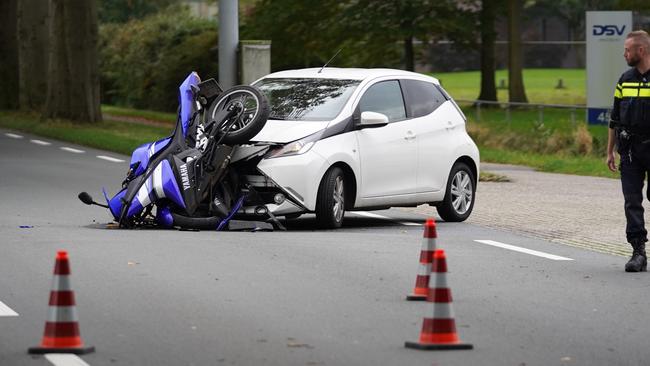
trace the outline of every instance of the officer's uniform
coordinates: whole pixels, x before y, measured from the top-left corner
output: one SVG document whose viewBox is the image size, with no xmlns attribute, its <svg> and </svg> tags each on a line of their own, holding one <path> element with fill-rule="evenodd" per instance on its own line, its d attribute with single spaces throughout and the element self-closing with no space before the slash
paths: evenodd
<svg viewBox="0 0 650 366">
<path fill-rule="evenodd" d="M 618 152 L 621 156 L 620 167 L 622 187 L 625 203 L 625 213 L 627 221 L 626 234 L 628 242 L 633 246 L 635 253 L 640 252 L 639 248 L 643 249 L 643 257 L 645 257 L 644 243 L 648 240 L 644 222 L 643 193 L 643 186 L 646 173 L 650 171 L 650 70 L 642 75 L 636 68 L 632 68 L 621 75 L 616 87 L 613 108 L 611 115 L 610 126 L 616 130 Z M 650 194 L 650 189 L 646 195 Z"/>
</svg>

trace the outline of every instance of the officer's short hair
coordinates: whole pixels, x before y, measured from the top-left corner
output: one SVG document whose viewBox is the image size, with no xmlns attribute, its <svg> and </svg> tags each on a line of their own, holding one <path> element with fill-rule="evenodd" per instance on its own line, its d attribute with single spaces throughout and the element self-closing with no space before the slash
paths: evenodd
<svg viewBox="0 0 650 366">
<path fill-rule="evenodd" d="M 650 52 L 650 36 L 646 31 L 642 30 L 636 30 L 631 32 L 627 35 L 626 39 L 634 39 L 634 43 L 637 45 L 643 46 L 646 50 L 646 52 Z"/>
</svg>

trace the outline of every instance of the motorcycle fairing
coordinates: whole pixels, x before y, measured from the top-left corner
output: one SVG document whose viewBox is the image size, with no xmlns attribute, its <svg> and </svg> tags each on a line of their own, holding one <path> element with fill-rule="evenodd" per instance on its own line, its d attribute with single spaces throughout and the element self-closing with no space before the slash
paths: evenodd
<svg viewBox="0 0 650 366">
<path fill-rule="evenodd" d="M 201 80 L 196 72 L 191 72 L 189 76 L 185 79 L 179 88 L 179 104 L 181 107 L 180 114 L 183 136 L 187 138 L 187 133 L 194 110 L 194 95 L 192 90 L 192 86 L 196 87 Z"/>
<path fill-rule="evenodd" d="M 130 218 L 142 212 L 143 209 L 151 203 L 166 198 L 170 200 L 175 204 L 185 209 L 186 205 L 174 175 L 171 165 L 168 160 L 162 160 L 154 169 L 152 174 L 144 182 L 140 187 L 130 205 L 125 218 Z M 123 198 L 126 193 L 126 189 L 122 189 L 113 199 L 107 201 L 111 212 L 116 219 L 119 219 L 123 206 Z M 105 197 L 108 196 L 104 189 Z"/>
<path fill-rule="evenodd" d="M 136 176 L 141 175 L 145 171 L 148 166 L 150 158 L 155 154 L 162 150 L 171 140 L 171 137 L 168 137 L 153 143 L 147 143 L 140 146 L 133 151 L 130 164 L 130 169 L 134 170 L 133 174 Z"/>
</svg>

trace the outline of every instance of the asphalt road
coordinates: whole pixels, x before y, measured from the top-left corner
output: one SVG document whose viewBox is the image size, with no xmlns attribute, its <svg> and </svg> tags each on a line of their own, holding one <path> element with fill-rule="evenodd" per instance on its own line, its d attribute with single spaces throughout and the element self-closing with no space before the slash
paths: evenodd
<svg viewBox="0 0 650 366">
<path fill-rule="evenodd" d="M 333 231 L 315 231 L 311 216 L 288 222 L 288 232 L 197 232 L 106 229 L 110 217 L 104 209 L 82 205 L 75 196 L 85 189 L 98 198 L 103 185 L 113 194 L 127 168 L 126 157 L 0 129 L 0 342 L 0 365 L 134 365 L 632 365 L 650 365 L 650 274 L 624 274 L 622 258 L 467 224 L 438 223 L 438 246 L 446 251 L 458 333 L 463 341 L 474 344 L 475 350 L 430 352 L 405 349 L 404 341 L 417 341 L 424 315 L 431 316 L 428 304 L 403 300 L 414 284 L 421 244 L 423 216 L 397 210 L 373 212 L 381 218 L 349 212 L 344 229 Z M 27 348 L 39 344 L 43 332 L 55 255 L 60 248 L 69 251 L 82 339 L 98 351 L 67 362 L 26 354 Z M 559 260 L 484 244 L 475 240 L 490 240 L 572 259 Z"/>
</svg>

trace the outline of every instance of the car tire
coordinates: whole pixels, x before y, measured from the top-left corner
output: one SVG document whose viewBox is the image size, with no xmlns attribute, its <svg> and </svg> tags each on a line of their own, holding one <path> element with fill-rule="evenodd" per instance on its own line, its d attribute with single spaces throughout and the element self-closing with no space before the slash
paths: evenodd
<svg viewBox="0 0 650 366">
<path fill-rule="evenodd" d="M 472 212 L 475 199 L 475 186 L 476 181 L 473 172 L 465 163 L 457 162 L 452 168 L 448 178 L 445 196 L 442 202 L 436 206 L 438 213 L 443 220 L 447 222 L 461 222 L 467 219 Z"/>
<path fill-rule="evenodd" d="M 337 167 L 331 167 L 325 174 L 321 182 L 318 190 L 315 213 L 318 227 L 325 229 L 333 229 L 341 227 L 345 212 L 345 176 L 343 170 Z"/>
</svg>

